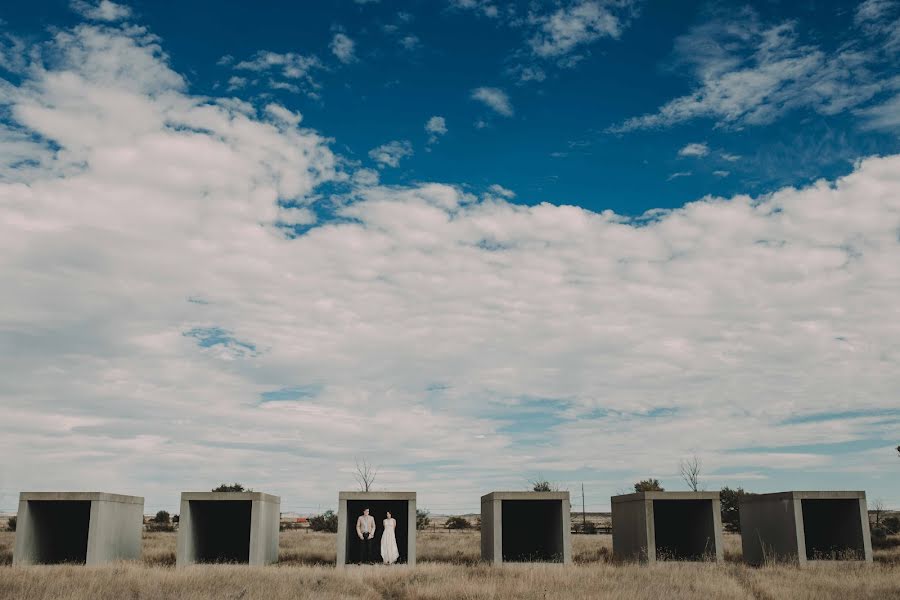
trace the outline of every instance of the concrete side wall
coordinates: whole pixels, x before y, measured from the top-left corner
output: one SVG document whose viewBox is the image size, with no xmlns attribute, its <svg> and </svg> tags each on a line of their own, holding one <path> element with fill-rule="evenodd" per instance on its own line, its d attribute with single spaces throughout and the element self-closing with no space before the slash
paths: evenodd
<svg viewBox="0 0 900 600">
<path fill-rule="evenodd" d="M 496 499 L 492 496 L 486 496 L 481 499 L 481 542 L 482 560 L 498 565 L 503 563 L 502 540 L 502 500 Z"/>
<path fill-rule="evenodd" d="M 613 553 L 616 558 L 622 560 L 643 560 L 655 561 L 655 541 L 653 537 L 653 528 L 649 525 L 653 523 L 652 503 L 640 500 L 625 502 L 612 502 Z"/>
<path fill-rule="evenodd" d="M 193 533 L 193 529 L 194 525 L 191 516 L 191 502 L 182 494 L 180 505 L 179 522 L 177 537 L 176 562 L 176 566 L 180 567 L 195 563 L 197 559 Z"/>
<path fill-rule="evenodd" d="M 571 508 L 568 493 L 562 501 L 561 518 L 561 522 L 563 541 L 563 564 L 572 564 L 571 520 Z"/>
<path fill-rule="evenodd" d="M 280 502 L 264 501 L 252 501 L 251 514 L 249 565 L 264 565 L 276 563 L 278 559 L 280 515 Z"/>
<path fill-rule="evenodd" d="M 797 512 L 800 502 L 788 497 L 763 501 L 741 502 L 739 509 L 741 526 L 743 558 L 749 564 L 760 565 L 768 560 L 805 562 L 805 551 L 799 552 L 806 547 L 802 538 L 802 516 L 798 526 Z"/>
<path fill-rule="evenodd" d="M 864 560 L 869 563 L 873 562 L 873 556 L 870 532 L 870 524 L 868 515 L 867 502 L 864 494 L 859 500 L 859 506 L 860 518 L 862 525 L 862 530 L 864 549 Z"/>
<path fill-rule="evenodd" d="M 20 499 L 17 514 L 17 525 L 15 537 L 15 544 L 13 562 L 14 565 L 26 565 L 35 564 L 38 551 L 36 539 L 27 500 Z"/>
<path fill-rule="evenodd" d="M 348 502 L 346 498 L 342 497 L 339 499 L 338 520 L 337 545 L 337 550 L 336 565 L 339 567 L 346 565 L 347 549 L 347 541 L 348 527 L 347 518 Z"/>
<path fill-rule="evenodd" d="M 414 567 L 416 563 L 416 543 L 417 529 L 416 525 L 417 521 L 417 505 L 415 497 L 408 501 L 408 517 L 407 524 L 408 528 L 407 543 L 407 564 Z"/>
<path fill-rule="evenodd" d="M 86 562 L 87 566 L 120 560 L 140 560 L 142 547 L 143 511 L 143 503 L 133 503 L 94 501 L 91 504 L 91 513 Z"/>
</svg>

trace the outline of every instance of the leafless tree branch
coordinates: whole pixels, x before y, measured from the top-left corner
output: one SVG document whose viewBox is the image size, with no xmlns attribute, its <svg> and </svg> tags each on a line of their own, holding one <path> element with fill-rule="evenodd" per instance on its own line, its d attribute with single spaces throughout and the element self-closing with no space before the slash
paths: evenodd
<svg viewBox="0 0 900 600">
<path fill-rule="evenodd" d="M 689 488 L 693 491 L 699 491 L 700 485 L 700 479 L 702 468 L 702 461 L 696 454 L 689 459 L 680 461 L 680 470 L 682 479 L 686 482 Z"/>
<path fill-rule="evenodd" d="M 377 475 L 378 469 L 372 465 L 369 464 L 365 458 L 362 461 L 356 460 L 356 472 L 354 476 L 361 491 L 366 492 L 370 491 Z"/>
</svg>

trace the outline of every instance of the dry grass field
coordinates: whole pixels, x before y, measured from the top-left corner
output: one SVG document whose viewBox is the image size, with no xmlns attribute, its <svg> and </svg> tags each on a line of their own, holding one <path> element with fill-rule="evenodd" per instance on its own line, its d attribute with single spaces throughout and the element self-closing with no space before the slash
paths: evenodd
<svg viewBox="0 0 900 600">
<path fill-rule="evenodd" d="M 228 565 L 207 565 L 175 570 L 175 533 L 145 533 L 143 562 L 103 567 L 53 566 L 14 568 L 10 566 L 14 533 L 0 534 L 0 598 L 28 600 L 154 600 L 171 598 L 181 600 L 263 600 L 360 598 L 365 599 L 550 599 L 559 598 L 586 599 L 604 598 L 645 599 L 671 598 L 748 599 L 803 599 L 838 598 L 843 600 L 900 598 L 900 546 L 876 552 L 876 564 L 869 566 L 846 563 L 825 564 L 803 569 L 782 565 L 754 568 L 741 564 L 740 537 L 726 534 L 726 563 L 722 565 L 703 563 L 668 563 L 651 566 L 611 563 L 611 536 L 573 536 L 575 565 L 512 565 L 496 568 L 480 564 L 478 532 L 423 532 L 418 538 L 419 564 L 416 568 L 369 566 L 335 570 L 335 536 L 304 531 L 286 531 L 281 534 L 280 563 L 276 566 L 256 568 Z"/>
</svg>

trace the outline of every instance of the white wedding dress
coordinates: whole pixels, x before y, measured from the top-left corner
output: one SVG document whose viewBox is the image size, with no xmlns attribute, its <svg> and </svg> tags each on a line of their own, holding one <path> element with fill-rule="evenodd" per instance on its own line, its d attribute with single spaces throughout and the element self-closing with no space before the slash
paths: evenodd
<svg viewBox="0 0 900 600">
<path fill-rule="evenodd" d="M 384 564 L 393 564 L 399 559 L 399 551 L 397 546 L 395 533 L 396 525 L 396 520 L 392 518 L 383 520 L 384 529 L 381 539 L 381 554 Z"/>
</svg>

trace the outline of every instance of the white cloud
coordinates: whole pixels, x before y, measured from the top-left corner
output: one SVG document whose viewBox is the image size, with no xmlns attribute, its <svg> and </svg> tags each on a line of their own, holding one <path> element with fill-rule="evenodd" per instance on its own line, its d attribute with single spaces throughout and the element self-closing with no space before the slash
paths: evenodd
<svg viewBox="0 0 900 600">
<path fill-rule="evenodd" d="M 678 155 L 682 157 L 702 157 L 709 154 L 709 146 L 705 143 L 689 143 L 678 151 Z"/>
<path fill-rule="evenodd" d="M 329 47 L 333 54 L 344 64 L 348 64 L 356 61 L 355 50 L 355 42 L 345 34 L 339 32 L 334 35 Z"/>
<path fill-rule="evenodd" d="M 411 143 L 407 140 L 398 141 L 394 140 L 372 149 L 368 152 L 369 157 L 377 163 L 380 168 L 386 166 L 397 167 L 403 158 L 413 155 L 413 148 Z"/>
<path fill-rule="evenodd" d="M 279 53 L 268 51 L 258 51 L 250 59 L 241 61 L 234 65 L 234 69 L 240 71 L 247 71 L 271 77 L 267 82 L 268 87 L 275 89 L 283 89 L 297 93 L 301 91 L 314 98 L 318 97 L 318 91 L 321 86 L 313 77 L 313 71 L 324 68 L 321 62 L 316 56 L 309 56 L 292 53 Z"/>
<path fill-rule="evenodd" d="M 4 90 L 13 129 L 0 129 L 0 141 L 42 158 L 25 171 L 0 151 L 0 398 L 0 454 L 19 458 L 4 465 L 2 492 L 32 488 L 107 489 L 146 496 L 148 510 L 176 508 L 177 491 L 233 479 L 282 496 L 284 511 L 333 506 L 335 489 L 352 483 L 353 456 L 374 457 L 382 467 L 379 488 L 416 487 L 423 505 L 476 509 L 480 491 L 496 487 L 520 488 L 539 471 L 567 486 L 588 474 L 588 501 L 603 505 L 611 492 L 648 473 L 677 482 L 677 458 L 691 453 L 700 430 L 710 480 L 767 469 L 753 491 L 785 487 L 799 469 L 807 476 L 839 474 L 847 486 L 866 486 L 874 497 L 900 497 L 891 445 L 880 454 L 815 450 L 814 444 L 895 439 L 896 390 L 900 388 L 900 324 L 892 318 L 900 290 L 896 228 L 900 218 L 900 156 L 866 159 L 845 178 L 756 197 L 710 198 L 635 218 L 557 204 L 517 205 L 495 194 L 481 200 L 451 185 L 379 186 L 373 171 L 349 181 L 322 137 L 232 98 L 198 97 L 168 64 L 157 39 L 136 31 L 83 26 L 53 34 L 47 62 Z M 316 192 L 322 182 L 354 185 L 350 199 Z M 865 410 L 871 415 L 804 422 L 795 417 Z"/>
<path fill-rule="evenodd" d="M 689 67 L 696 82 L 694 91 L 665 103 L 656 112 L 633 118 L 608 129 L 615 133 L 668 126 L 698 118 L 714 119 L 719 126 L 741 126 L 767 124 L 793 110 L 806 109 L 825 115 L 836 114 L 864 103 L 884 89 L 885 82 L 879 81 L 867 67 L 873 56 L 848 45 L 831 54 L 816 46 L 800 44 L 793 23 L 764 26 L 750 12 L 737 22 L 714 21 L 695 28 L 676 42 L 676 56 Z"/>
<path fill-rule="evenodd" d="M 558 57 L 570 52 L 579 45 L 591 43 L 602 37 L 618 38 L 621 34 L 622 22 L 611 10 L 609 5 L 592 0 L 582 0 L 571 5 L 561 8 L 549 15 L 539 18 L 540 28 L 538 32 L 530 41 L 533 52 L 540 57 Z"/>
<path fill-rule="evenodd" d="M 231 76 L 228 80 L 227 91 L 235 91 L 242 88 L 246 86 L 248 82 L 247 78 L 238 76 Z"/>
<path fill-rule="evenodd" d="M 418 36 L 411 34 L 405 36 L 400 40 L 400 44 L 405 50 L 410 51 L 414 50 L 420 46 L 420 40 Z"/>
<path fill-rule="evenodd" d="M 274 119 L 290 126 L 295 127 L 301 122 L 302 116 L 300 113 L 294 112 L 278 104 L 270 103 L 264 109 L 267 114 Z"/>
<path fill-rule="evenodd" d="M 429 135 L 428 143 L 431 144 L 436 142 L 440 136 L 445 135 L 448 131 L 445 118 L 441 116 L 432 116 L 426 123 L 424 129 Z"/>
<path fill-rule="evenodd" d="M 726 170 L 716 170 L 712 173 L 717 177 L 723 178 L 730 175 L 730 172 Z"/>
<path fill-rule="evenodd" d="M 541 82 L 545 80 L 547 76 L 544 70 L 539 67 L 519 65 L 508 72 L 517 78 L 519 84 L 522 84 L 532 82 Z"/>
<path fill-rule="evenodd" d="M 489 193 L 492 195 L 507 199 L 512 199 L 516 196 L 515 192 L 504 187 L 498 184 L 492 184 L 488 189 Z"/>
<path fill-rule="evenodd" d="M 692 171 L 684 171 L 680 172 L 676 172 L 671 174 L 667 177 L 667 181 L 671 181 L 679 178 L 688 177 L 692 175 Z"/>
<path fill-rule="evenodd" d="M 479 87 L 471 91 L 471 97 L 483 103 L 496 112 L 503 116 L 510 117 L 515 114 L 508 95 L 504 91 L 498 88 L 490 87 Z"/>
<path fill-rule="evenodd" d="M 730 162 L 735 162 L 741 159 L 740 155 L 729 153 L 724 152 L 719 155 L 724 160 Z"/>
<path fill-rule="evenodd" d="M 72 9 L 86 18 L 91 20 L 109 22 L 117 21 L 131 17 L 131 9 L 127 6 L 115 3 L 109 0 L 101 0 L 98 2 L 92 2 L 85 0 L 73 0 L 70 5 Z"/>
<path fill-rule="evenodd" d="M 857 114 L 864 118 L 863 126 L 868 129 L 896 130 L 900 130 L 900 94 L 898 94 L 874 106 L 859 110 Z"/>
<path fill-rule="evenodd" d="M 352 179 L 355 184 L 360 186 L 367 187 L 377 185 L 379 182 L 379 174 L 377 170 L 363 168 L 354 172 Z"/>
</svg>

